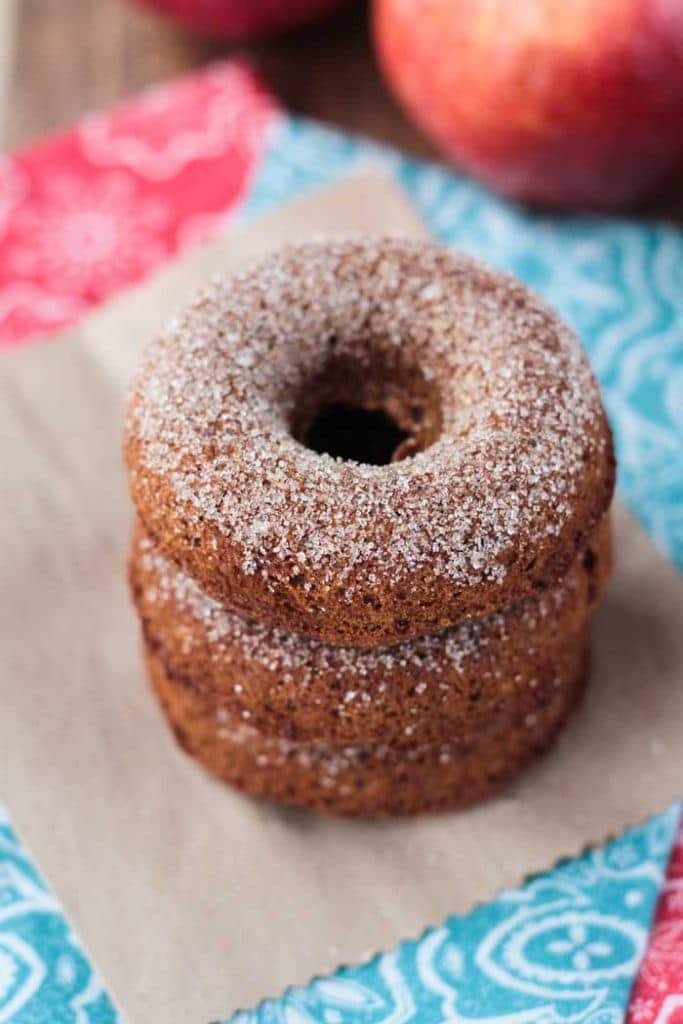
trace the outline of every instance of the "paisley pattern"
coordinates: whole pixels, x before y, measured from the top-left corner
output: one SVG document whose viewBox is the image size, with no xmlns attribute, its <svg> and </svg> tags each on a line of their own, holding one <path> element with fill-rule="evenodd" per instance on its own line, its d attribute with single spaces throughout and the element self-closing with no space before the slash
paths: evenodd
<svg viewBox="0 0 683 1024">
<path fill-rule="evenodd" d="M 660 893 L 654 924 L 649 937 L 648 947 L 632 992 L 626 1024 L 683 1024 L 683 829 L 679 829 L 678 840 L 671 856 L 665 883 Z"/>
<path fill-rule="evenodd" d="M 381 163 L 401 183 L 435 237 L 520 276 L 557 308 L 574 326 L 584 342 L 602 386 L 616 438 L 621 493 L 659 545 L 683 568 L 683 232 L 671 228 L 592 217 L 553 217 L 530 213 L 494 196 L 476 183 L 444 168 L 414 162 L 397 153 L 298 119 L 282 116 L 241 213 L 246 219 L 309 188 L 336 179 L 362 164 Z"/>
<path fill-rule="evenodd" d="M 58 903 L 46 888 L 15 836 L 0 807 L 0 1024 L 115 1024 L 122 1023 L 76 938 L 63 917 Z"/>
<path fill-rule="evenodd" d="M 202 242 L 218 232 L 243 195 L 262 152 L 275 107 L 273 100 L 250 69 L 239 61 L 227 61 L 168 85 L 151 88 L 132 101 L 107 112 L 87 116 L 72 128 L 0 159 L 0 348 L 73 323 L 104 299 L 138 280 L 191 244 Z"/>
<path fill-rule="evenodd" d="M 241 158 L 251 162 L 259 149 L 264 123 L 270 111 L 270 104 L 261 102 L 254 79 L 240 62 L 230 61 L 211 66 L 200 74 L 189 76 L 181 82 L 150 88 L 130 104 L 111 112 L 92 114 L 84 118 L 76 128 L 83 158 L 93 167 L 112 167 L 129 170 L 133 175 L 151 182 L 170 181 L 192 165 L 230 155 L 231 162 L 236 165 Z"/>
<path fill-rule="evenodd" d="M 624 1019 L 630 989 L 644 949 L 650 922 L 680 818 L 678 805 L 639 828 L 629 831 L 605 847 L 565 863 L 461 917 L 451 917 L 443 926 L 427 930 L 420 939 L 401 943 L 393 952 L 380 955 L 357 967 L 343 967 L 331 978 L 314 980 L 307 988 L 290 988 L 280 1000 L 265 1000 L 254 1011 L 240 1011 L 229 1018 L 229 1024 L 436 1024 L 447 1021 L 462 1024 L 620 1024 Z"/>
</svg>

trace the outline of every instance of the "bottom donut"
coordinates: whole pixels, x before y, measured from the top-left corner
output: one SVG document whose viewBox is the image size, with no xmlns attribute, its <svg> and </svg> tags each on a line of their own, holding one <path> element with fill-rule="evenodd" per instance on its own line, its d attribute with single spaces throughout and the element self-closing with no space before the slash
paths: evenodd
<svg viewBox="0 0 683 1024">
<path fill-rule="evenodd" d="M 166 667 L 162 650 L 146 648 L 146 660 L 151 683 L 180 746 L 218 778 L 253 796 L 335 815 L 373 817 L 407 815 L 460 809 L 495 794 L 502 786 L 545 752 L 551 745 L 581 695 L 587 675 L 589 650 L 587 626 L 568 639 L 557 660 L 554 695 L 538 713 L 496 715 L 473 741 L 463 745 L 455 734 L 445 742 L 404 747 L 399 752 L 383 744 L 335 745 L 324 742 L 296 742 L 266 734 L 234 715 L 217 696 L 200 691 L 187 677 L 173 676 Z"/>
</svg>

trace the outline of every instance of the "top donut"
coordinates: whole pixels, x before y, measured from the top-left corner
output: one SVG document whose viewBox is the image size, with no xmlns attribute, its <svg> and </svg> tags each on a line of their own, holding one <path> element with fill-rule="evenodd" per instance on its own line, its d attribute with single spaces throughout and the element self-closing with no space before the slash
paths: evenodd
<svg viewBox="0 0 683 1024">
<path fill-rule="evenodd" d="M 141 521 L 160 549 L 218 601 L 265 623 L 332 643 L 360 646 L 389 644 L 442 629 L 512 603 L 560 578 L 606 511 L 615 484 L 612 442 L 598 387 L 575 335 L 536 297 L 517 280 L 430 243 L 396 238 L 354 238 L 285 248 L 239 275 L 214 282 L 147 347 L 129 401 L 124 443 L 131 491 Z M 374 420 L 357 417 L 357 409 L 383 413 L 395 426 L 395 460 L 378 465 Z M 340 436 L 359 461 L 334 454 Z"/>
</svg>

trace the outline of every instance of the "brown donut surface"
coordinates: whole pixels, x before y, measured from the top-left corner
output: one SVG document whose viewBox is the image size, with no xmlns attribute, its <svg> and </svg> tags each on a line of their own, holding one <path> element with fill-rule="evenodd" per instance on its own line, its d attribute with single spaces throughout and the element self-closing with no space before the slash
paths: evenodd
<svg viewBox="0 0 683 1024">
<path fill-rule="evenodd" d="M 546 706 L 553 699 L 557 685 L 555 664 L 569 636 L 576 636 L 603 590 L 611 567 L 610 523 L 606 518 L 561 583 L 514 606 L 429 637 L 418 638 L 390 647 L 359 649 L 332 646 L 243 619 L 203 594 L 194 582 L 160 553 L 140 528 L 134 536 L 130 564 L 131 587 L 148 649 L 156 652 L 170 674 L 201 692 L 219 698 L 231 715 L 267 733 L 292 740 L 347 743 L 384 741 L 391 749 L 440 740 L 457 728 L 462 736 L 472 733 L 499 713 L 533 713 Z"/>
<path fill-rule="evenodd" d="M 326 742 L 301 743 L 267 735 L 233 715 L 216 696 L 204 693 L 169 674 L 159 657 L 147 652 L 149 677 L 179 744 L 210 772 L 239 789 L 254 796 L 338 815 L 379 817 L 458 809 L 494 794 L 517 773 L 537 759 L 551 744 L 582 693 L 587 669 L 587 635 L 585 629 L 570 639 L 556 665 L 557 689 L 551 701 L 541 711 L 512 719 L 503 713 L 474 739 L 463 742 L 455 732 L 449 740 L 393 751 L 383 743 L 334 746 Z"/>
<path fill-rule="evenodd" d="M 435 632 L 517 602 L 563 576 L 607 510 L 613 489 L 614 462 L 611 438 L 597 386 L 581 348 L 570 330 L 518 281 L 427 242 L 365 238 L 304 245 L 279 251 L 250 270 L 206 289 L 147 349 L 129 400 L 125 444 L 131 492 L 143 525 L 160 550 L 217 600 L 248 617 L 333 644 L 360 646 L 384 645 Z M 373 465 L 314 451 L 304 443 L 323 408 L 345 404 L 385 413 L 406 436 L 393 463 Z"/>
</svg>

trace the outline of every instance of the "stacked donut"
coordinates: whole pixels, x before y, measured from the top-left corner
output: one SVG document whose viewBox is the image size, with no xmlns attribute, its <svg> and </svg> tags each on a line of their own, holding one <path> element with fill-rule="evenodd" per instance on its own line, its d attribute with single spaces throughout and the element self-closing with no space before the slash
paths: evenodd
<svg viewBox="0 0 683 1024">
<path fill-rule="evenodd" d="M 124 439 L 130 487 L 138 518 L 132 545 L 130 576 L 151 682 L 180 744 L 214 774 L 251 794 L 340 814 L 376 816 L 455 808 L 489 795 L 549 746 L 581 694 L 588 669 L 588 617 L 600 597 L 610 570 L 609 510 L 615 470 L 611 436 L 596 383 L 575 336 L 518 281 L 431 244 L 399 239 L 356 238 L 287 248 L 237 276 L 212 284 L 148 347 L 131 393 Z M 374 416 L 391 425 L 391 447 L 379 459 Z"/>
</svg>

